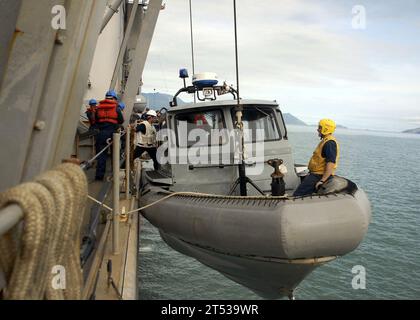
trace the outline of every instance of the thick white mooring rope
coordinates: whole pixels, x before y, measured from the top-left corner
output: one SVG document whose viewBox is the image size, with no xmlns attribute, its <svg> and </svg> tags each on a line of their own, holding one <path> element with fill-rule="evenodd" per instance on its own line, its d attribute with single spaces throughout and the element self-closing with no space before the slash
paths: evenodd
<svg viewBox="0 0 420 320">
<path fill-rule="evenodd" d="M 21 207 L 24 214 L 23 224 L 17 226 L 0 238 L 0 268 L 4 271 L 7 281 L 7 286 L 4 293 L 4 299 L 80 299 L 83 282 L 80 261 L 80 232 L 87 195 L 87 180 L 85 175 L 78 165 L 70 163 L 65 163 L 37 177 L 34 182 L 25 183 L 4 192 L 0 194 L 0 208 L 13 204 L 17 204 Z M 66 272 L 60 275 L 65 282 L 61 282 L 64 287 L 54 285 L 55 267 Z"/>
</svg>

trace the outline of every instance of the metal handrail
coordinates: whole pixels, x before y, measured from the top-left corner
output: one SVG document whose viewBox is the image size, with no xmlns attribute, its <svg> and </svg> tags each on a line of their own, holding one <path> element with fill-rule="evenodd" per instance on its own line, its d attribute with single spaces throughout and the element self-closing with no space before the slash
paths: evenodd
<svg viewBox="0 0 420 320">
<path fill-rule="evenodd" d="M 114 255 L 119 254 L 119 214 L 120 186 L 120 180 L 119 176 L 120 164 L 120 137 L 121 137 L 120 133 L 114 133 L 113 138 L 115 145 L 113 152 L 113 164 L 112 162 L 113 168 L 113 214 L 112 212 L 113 217 L 112 232 L 112 250 Z"/>
<path fill-rule="evenodd" d="M 16 204 L 12 204 L 0 210 L 0 237 L 2 236 L 10 230 L 22 220 L 24 215 L 22 210 L 20 206 Z"/>
<path fill-rule="evenodd" d="M 109 139 L 107 139 L 107 146 L 106 146 L 98 153 L 92 158 L 88 160 L 83 162 L 80 166 L 82 170 L 87 170 L 91 168 L 90 166 L 94 160 L 95 160 L 113 144 L 113 142 L 111 138 Z M 126 131 L 123 131 L 120 136 L 121 137 L 123 137 L 126 133 Z"/>
<path fill-rule="evenodd" d="M 0 236 L 2 236 L 10 230 L 15 226 L 23 219 L 24 215 L 22 209 L 19 205 L 15 204 L 11 204 L 1 209 L 0 210 Z M 89 166 L 97 157 L 111 146 L 113 142 L 109 141 L 108 145 L 99 153 L 94 157 L 86 162 L 83 163 L 79 166 L 84 170 L 89 169 Z M 119 136 L 121 137 L 125 135 L 127 131 L 125 131 Z"/>
<path fill-rule="evenodd" d="M 112 139 L 108 139 L 107 142 L 107 146 L 105 147 L 98 153 L 92 158 L 91 159 L 84 162 L 80 165 L 80 166 L 82 170 L 86 170 L 90 169 L 90 166 L 94 160 L 95 160 L 110 147 L 113 143 Z"/>
<path fill-rule="evenodd" d="M 125 149 L 126 147 L 125 154 L 125 159 L 126 183 L 125 187 L 126 199 L 130 201 L 130 170 L 131 172 L 130 163 L 130 149 L 131 145 L 130 136 L 130 128 L 128 125 L 126 133 Z"/>
</svg>

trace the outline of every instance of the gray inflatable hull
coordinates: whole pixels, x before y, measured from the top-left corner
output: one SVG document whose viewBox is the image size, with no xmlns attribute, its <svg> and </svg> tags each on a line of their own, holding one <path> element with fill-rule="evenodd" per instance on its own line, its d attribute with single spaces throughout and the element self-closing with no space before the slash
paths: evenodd
<svg viewBox="0 0 420 320">
<path fill-rule="evenodd" d="M 265 198 L 251 200 L 245 199 L 224 199 L 200 197 L 176 196 L 163 201 L 143 211 L 145 218 L 158 228 L 164 241 L 174 249 L 192 257 L 217 270 L 229 278 L 249 288 L 265 298 L 277 298 L 288 294 L 316 267 L 335 258 L 346 254 L 356 249 L 366 234 L 371 216 L 370 204 L 364 191 L 359 188 L 354 195 L 342 194 L 318 196 L 284 200 Z M 152 187 L 149 192 L 142 196 L 140 202 L 141 206 L 157 200 L 168 194 L 158 187 Z"/>
<path fill-rule="evenodd" d="M 300 282 L 318 266 L 334 259 L 334 257 L 319 260 L 315 262 L 306 260 L 292 261 L 284 261 L 273 259 L 264 259 L 256 257 L 250 257 L 235 255 L 229 255 L 212 250 L 187 243 L 175 237 L 160 231 L 162 239 L 172 248 L 181 253 L 194 258 L 209 267 L 219 272 L 228 278 L 246 287 L 263 298 L 270 299 L 275 299 L 291 295 L 293 291 Z"/>
</svg>

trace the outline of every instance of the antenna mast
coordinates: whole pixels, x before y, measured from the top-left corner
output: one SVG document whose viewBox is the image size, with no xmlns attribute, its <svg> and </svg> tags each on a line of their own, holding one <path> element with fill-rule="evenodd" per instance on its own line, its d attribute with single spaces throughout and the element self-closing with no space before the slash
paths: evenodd
<svg viewBox="0 0 420 320">
<path fill-rule="evenodd" d="M 190 19 L 190 31 L 191 47 L 192 65 L 193 77 L 195 73 L 194 50 L 193 33 L 193 29 L 192 10 L 192 5 L 191 0 L 189 0 Z M 196 95 L 194 92 L 194 103 L 196 103 Z M 185 82 L 185 79 L 184 80 Z"/>
</svg>

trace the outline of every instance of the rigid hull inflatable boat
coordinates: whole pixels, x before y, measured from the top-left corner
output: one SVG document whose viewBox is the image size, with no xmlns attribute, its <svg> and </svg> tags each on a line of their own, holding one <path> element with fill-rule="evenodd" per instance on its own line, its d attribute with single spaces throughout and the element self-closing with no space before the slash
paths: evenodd
<svg viewBox="0 0 420 320">
<path fill-rule="evenodd" d="M 162 239 L 175 250 L 192 257 L 266 298 L 276 298 L 292 295 L 295 288 L 316 267 L 355 250 L 366 234 L 370 220 L 370 203 L 364 191 L 344 178 L 333 178 L 341 182 L 320 194 L 302 197 L 290 197 L 302 179 L 297 173 L 288 141 L 286 128 L 278 105 L 271 101 L 242 100 L 244 127 L 253 130 L 261 127 L 264 131 L 264 149 L 259 161 L 250 157 L 245 167 L 246 176 L 251 178 L 244 196 L 234 189 L 234 184 L 240 174 L 236 165 L 222 164 L 203 165 L 190 163 L 177 154 L 175 163 L 163 165 L 159 171 L 142 169 L 140 206 L 148 206 L 142 212 L 145 218 L 159 229 Z M 197 114 L 211 127 L 215 128 L 218 124 L 228 129 L 233 129 L 235 122 L 233 109 L 236 103 L 229 101 L 212 101 L 176 107 L 176 95 L 172 106 L 166 115 L 166 127 L 174 129 L 175 134 L 167 138 L 166 142 L 176 147 L 168 152 L 177 152 L 183 147 L 180 141 L 187 140 L 188 133 L 197 125 Z M 270 175 L 273 169 L 268 163 L 271 158 L 281 159 L 287 171 L 283 178 L 285 185 L 285 196 L 272 196 L 273 179 Z M 258 161 L 263 162 L 263 167 L 257 174 L 249 169 Z M 192 152 L 199 146 L 186 143 L 185 148 Z M 188 128 L 187 132 L 182 133 L 179 128 L 185 121 Z M 206 150 L 210 155 L 217 146 L 210 145 Z M 248 137 L 247 145 L 260 143 Z"/>
<path fill-rule="evenodd" d="M 158 227 L 163 240 L 177 251 L 193 257 L 205 264 L 217 270 L 233 280 L 251 289 L 262 296 L 272 298 L 288 294 L 317 266 L 356 249 L 366 233 L 370 217 L 369 203 L 364 192 L 359 189 L 354 195 L 341 193 L 336 194 L 301 198 L 279 199 L 275 197 L 242 197 L 210 196 L 181 193 L 145 210 L 144 215 L 154 226 Z M 142 197 L 142 204 L 151 203 L 168 195 L 167 190 L 154 187 Z"/>
</svg>

